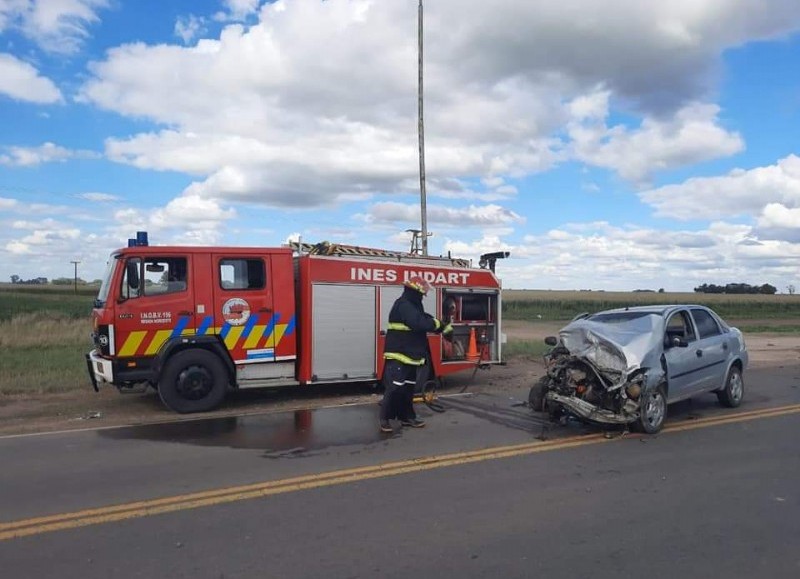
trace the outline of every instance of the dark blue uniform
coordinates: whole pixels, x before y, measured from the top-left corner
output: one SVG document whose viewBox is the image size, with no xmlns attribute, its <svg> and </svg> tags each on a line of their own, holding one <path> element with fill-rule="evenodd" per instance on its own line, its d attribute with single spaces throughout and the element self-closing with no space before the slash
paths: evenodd
<svg viewBox="0 0 800 579">
<path fill-rule="evenodd" d="M 423 294 L 411 287 L 405 287 L 402 296 L 396 300 L 389 314 L 384 353 L 383 385 L 385 389 L 380 416 L 382 430 L 386 427 L 390 419 L 399 419 L 405 424 L 422 427 L 422 421 L 417 420 L 413 405 L 414 388 L 416 383 L 417 371 L 428 363 L 429 351 L 427 337 L 427 333 L 441 331 L 441 322 L 425 312 L 422 302 Z"/>
</svg>

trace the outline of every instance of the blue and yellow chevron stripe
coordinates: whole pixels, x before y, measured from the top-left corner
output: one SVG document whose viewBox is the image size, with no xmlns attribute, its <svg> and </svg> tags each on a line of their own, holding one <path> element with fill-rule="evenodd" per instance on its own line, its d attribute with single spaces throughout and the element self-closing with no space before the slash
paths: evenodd
<svg viewBox="0 0 800 579">
<path fill-rule="evenodd" d="M 190 316 L 181 316 L 174 328 L 155 330 L 139 330 L 131 332 L 125 340 L 118 353 L 119 357 L 146 356 L 155 355 L 165 342 L 178 336 L 201 335 L 220 335 L 229 351 L 238 348 L 246 349 L 275 348 L 285 336 L 289 336 L 294 332 L 296 319 L 294 314 L 287 323 L 280 323 L 280 313 L 275 313 L 270 316 L 263 316 L 263 321 L 258 314 L 251 315 L 244 326 L 233 326 L 227 323 L 220 327 L 213 327 L 213 316 L 207 316 L 202 319 L 196 330 L 188 328 Z"/>
</svg>

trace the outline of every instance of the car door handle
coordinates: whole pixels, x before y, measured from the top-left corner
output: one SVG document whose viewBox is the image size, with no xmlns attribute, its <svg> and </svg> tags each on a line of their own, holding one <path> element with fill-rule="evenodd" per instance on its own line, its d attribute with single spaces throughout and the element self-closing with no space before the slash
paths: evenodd
<svg viewBox="0 0 800 579">
<path fill-rule="evenodd" d="M 191 311 L 179 311 L 178 314 L 178 316 L 189 316 L 193 315 L 193 312 Z"/>
<path fill-rule="evenodd" d="M 702 357 L 703 353 L 702 350 L 697 350 L 696 352 L 696 356 L 698 357 Z"/>
<path fill-rule="evenodd" d="M 728 343 L 726 342 L 725 341 L 722 345 L 723 350 L 727 350 L 728 348 Z"/>
<path fill-rule="evenodd" d="M 273 312 L 273 309 L 271 308 L 265 307 L 258 309 L 259 313 L 269 313 Z"/>
</svg>

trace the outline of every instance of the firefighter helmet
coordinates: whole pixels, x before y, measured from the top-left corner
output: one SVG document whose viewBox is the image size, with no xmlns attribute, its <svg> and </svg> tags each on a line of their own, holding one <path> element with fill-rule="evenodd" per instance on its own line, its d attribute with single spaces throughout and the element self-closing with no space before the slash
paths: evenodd
<svg viewBox="0 0 800 579">
<path fill-rule="evenodd" d="M 403 285 L 418 291 L 419 292 L 425 296 L 432 288 L 431 284 L 421 276 L 415 275 L 406 280 Z"/>
</svg>

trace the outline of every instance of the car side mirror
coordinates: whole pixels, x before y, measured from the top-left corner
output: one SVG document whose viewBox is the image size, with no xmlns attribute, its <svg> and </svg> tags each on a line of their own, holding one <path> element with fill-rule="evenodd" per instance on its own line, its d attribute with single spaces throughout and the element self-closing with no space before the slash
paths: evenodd
<svg viewBox="0 0 800 579">
<path fill-rule="evenodd" d="M 558 343 L 558 339 L 554 336 L 548 336 L 544 338 L 544 343 L 549 346 L 552 347 L 556 346 Z"/>
</svg>

